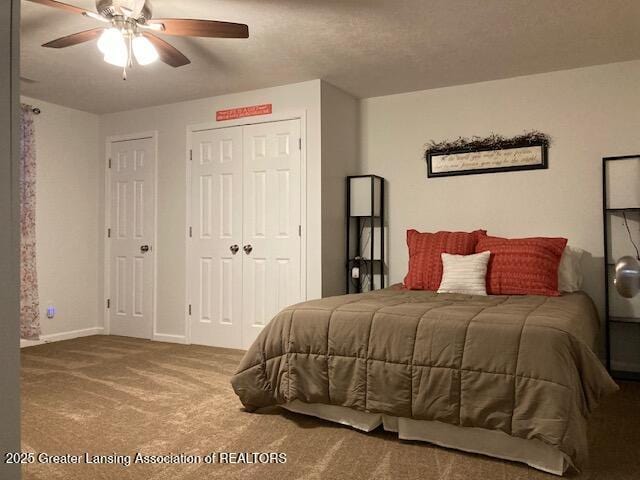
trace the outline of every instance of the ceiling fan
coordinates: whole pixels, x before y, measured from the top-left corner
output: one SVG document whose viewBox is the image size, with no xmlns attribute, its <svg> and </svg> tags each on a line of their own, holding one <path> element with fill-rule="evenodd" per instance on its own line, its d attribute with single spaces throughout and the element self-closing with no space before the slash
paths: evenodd
<svg viewBox="0 0 640 480">
<path fill-rule="evenodd" d="M 147 65 L 159 59 L 172 67 L 178 67 L 189 64 L 190 60 L 173 46 L 154 34 L 159 33 L 170 35 L 221 38 L 249 38 L 248 25 L 220 21 L 193 19 L 153 18 L 150 0 L 96 0 L 97 13 L 54 0 L 28 0 L 35 3 L 82 15 L 110 25 L 103 27 L 95 28 L 65 36 L 44 44 L 43 47 L 54 48 L 63 48 L 98 39 L 97 46 L 104 56 L 104 61 L 123 68 L 123 79 L 126 79 L 126 69 L 133 66 L 134 57 L 138 65 Z"/>
</svg>

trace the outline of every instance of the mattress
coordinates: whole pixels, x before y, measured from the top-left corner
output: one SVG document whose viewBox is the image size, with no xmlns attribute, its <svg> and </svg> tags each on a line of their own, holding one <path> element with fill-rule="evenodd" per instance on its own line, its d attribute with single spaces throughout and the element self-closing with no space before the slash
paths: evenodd
<svg viewBox="0 0 640 480">
<path fill-rule="evenodd" d="M 348 408 L 363 413 L 396 417 L 403 426 L 414 425 L 408 420 L 436 422 L 456 427 L 486 430 L 522 440 L 535 440 L 556 450 L 568 463 L 578 469 L 587 459 L 587 419 L 602 397 L 618 389 L 593 351 L 599 329 L 599 323 L 593 303 L 587 295 L 579 292 L 558 297 L 524 296 L 473 296 L 408 290 L 395 286 L 379 291 L 314 300 L 286 308 L 267 325 L 244 357 L 231 381 L 234 390 L 247 410 L 252 411 L 265 406 L 291 404 L 295 401 Z"/>
</svg>

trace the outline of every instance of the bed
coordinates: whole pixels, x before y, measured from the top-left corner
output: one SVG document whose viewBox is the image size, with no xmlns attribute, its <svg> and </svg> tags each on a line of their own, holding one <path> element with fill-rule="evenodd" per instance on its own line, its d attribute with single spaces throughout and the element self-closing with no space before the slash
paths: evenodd
<svg viewBox="0 0 640 480">
<path fill-rule="evenodd" d="M 587 419 L 602 397 L 618 389 L 593 351 L 600 326 L 592 300 L 581 291 L 556 297 L 534 296 L 482 296 L 413 291 L 396 286 L 368 293 L 339 296 L 301 303 L 284 309 L 265 327 L 242 361 L 230 383 L 248 411 L 275 405 L 368 431 L 381 425 L 406 439 L 427 441 L 444 446 L 522 462 L 559 476 L 571 467 L 579 470 L 587 460 Z"/>
</svg>

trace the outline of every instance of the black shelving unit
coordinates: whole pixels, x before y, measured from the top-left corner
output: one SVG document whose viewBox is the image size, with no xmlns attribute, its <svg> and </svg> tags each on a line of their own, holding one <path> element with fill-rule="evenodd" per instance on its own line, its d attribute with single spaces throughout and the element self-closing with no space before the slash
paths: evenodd
<svg viewBox="0 0 640 480">
<path fill-rule="evenodd" d="M 384 211 L 385 179 L 376 175 L 359 175 L 346 177 L 346 294 L 374 290 L 385 286 L 384 266 L 385 252 L 385 239 L 384 230 L 385 220 Z M 355 266 L 359 269 L 360 274 L 357 278 L 353 278 L 352 271 Z M 368 228 L 367 243 L 363 246 L 363 231 Z M 376 245 L 379 245 L 379 251 L 376 251 Z M 380 278 L 376 286 L 376 277 Z"/>
<path fill-rule="evenodd" d="M 618 205 L 610 206 L 610 196 L 609 192 L 616 188 L 620 189 L 629 188 L 640 189 L 640 184 L 632 183 L 628 186 L 622 185 L 609 185 L 608 166 L 610 162 L 627 161 L 637 161 L 640 165 L 640 154 L 603 158 L 602 169 L 603 197 L 604 252 L 605 298 L 606 367 L 614 378 L 621 380 L 631 380 L 640 381 L 640 371 L 625 370 L 615 367 L 611 359 L 616 357 L 612 347 L 612 326 L 625 326 L 621 328 L 630 328 L 637 329 L 640 335 L 640 313 L 636 316 L 622 315 L 616 312 L 611 297 L 617 294 L 613 282 L 615 275 L 615 268 L 616 258 L 611 258 L 613 251 L 613 239 L 610 227 L 613 218 L 618 217 L 625 219 L 626 214 L 639 214 L 640 206 L 636 205 Z M 636 252 L 629 241 L 625 248 L 625 254 L 636 256 Z M 637 182 L 633 178 L 629 178 L 631 182 Z M 639 343 L 635 349 L 640 349 Z"/>
</svg>

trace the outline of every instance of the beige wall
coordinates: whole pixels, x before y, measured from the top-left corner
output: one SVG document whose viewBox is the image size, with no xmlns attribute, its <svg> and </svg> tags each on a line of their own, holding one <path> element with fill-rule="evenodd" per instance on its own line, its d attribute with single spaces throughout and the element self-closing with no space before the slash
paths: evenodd
<svg viewBox="0 0 640 480">
<path fill-rule="evenodd" d="M 98 256 L 98 235 L 101 228 L 98 224 L 98 197 L 99 119 L 96 115 L 41 101 L 23 97 L 22 101 L 39 107 L 42 114 L 35 116 L 37 170 L 36 175 L 36 195 L 37 201 L 36 220 L 37 258 L 42 334 L 45 339 L 54 339 L 64 334 L 92 334 L 99 333 L 98 327 L 102 322 L 96 302 L 100 264 Z M 58 310 L 54 319 L 46 318 L 46 308 L 51 303 Z"/>
<path fill-rule="evenodd" d="M 185 288 L 186 208 L 186 132 L 188 126 L 208 122 L 213 126 L 229 126 L 243 122 L 259 121 L 306 114 L 306 178 L 307 186 L 306 209 L 307 220 L 306 233 L 308 257 L 306 283 L 308 299 L 322 296 L 322 267 L 321 256 L 313 252 L 321 252 L 321 162 L 320 81 L 316 80 L 297 84 L 240 93 L 105 115 L 101 116 L 101 143 L 109 136 L 151 131 L 158 131 L 158 243 L 155 249 L 157 256 L 157 313 L 156 338 L 183 342 L 185 336 L 186 296 Z M 273 103 L 273 115 L 244 119 L 240 122 L 224 122 L 214 125 L 216 110 L 259 104 Z M 101 210 L 101 225 L 105 216 Z M 101 190 L 101 203 L 105 194 Z M 103 238 L 100 249 L 102 256 Z M 104 154 L 101 163 L 104 167 Z"/>
<path fill-rule="evenodd" d="M 49 132 L 42 124 L 37 148 L 45 173 L 38 173 L 50 183 L 39 186 L 39 195 L 58 201 L 59 180 L 64 172 L 77 176 L 82 185 L 73 183 L 70 192 L 74 199 L 89 198 L 94 187 L 98 190 L 97 221 L 91 217 L 89 203 L 71 206 L 89 240 L 85 246 L 77 244 L 79 222 L 70 222 L 59 228 L 55 223 L 48 224 L 46 232 L 60 231 L 66 240 L 64 257 L 95 263 L 97 272 L 102 271 L 103 225 L 104 140 L 108 136 L 156 130 L 159 135 L 158 182 L 158 298 L 157 333 L 180 342 L 185 336 L 185 233 L 186 229 L 185 178 L 186 127 L 212 121 L 218 109 L 262 103 L 274 103 L 273 118 L 306 112 L 307 198 L 307 247 L 309 258 L 306 282 L 308 298 L 341 293 L 344 286 L 344 176 L 353 173 L 375 173 L 387 178 L 388 260 L 390 282 L 400 282 L 406 271 L 405 229 L 414 228 L 425 230 L 487 228 L 491 234 L 513 236 L 564 235 L 572 244 L 587 250 L 585 289 L 603 309 L 601 193 L 601 156 L 640 152 L 640 96 L 637 92 L 640 62 L 636 61 L 369 99 L 359 102 L 328 83 L 316 81 L 100 116 L 96 170 L 75 163 L 79 157 L 95 155 L 88 143 L 63 146 L 76 152 L 62 159 L 64 171 L 45 159 L 64 148 L 54 137 L 69 138 L 71 125 L 85 128 L 83 138 L 90 138 L 96 117 L 46 104 L 38 124 L 54 113 L 61 119 Z M 427 179 L 423 152 L 426 141 L 494 133 L 512 135 L 536 128 L 552 136 L 548 170 Z M 94 312 L 100 324 L 103 310 L 103 284 L 101 276 L 94 291 L 94 310 L 87 303 L 81 310 Z M 49 299 L 57 303 L 54 281 L 47 294 L 47 273 L 43 273 L 43 309 Z M 40 245 L 50 242 L 49 236 L 39 227 Z M 54 257 L 46 270 L 60 275 Z M 68 292 L 69 303 L 78 305 L 78 294 Z M 97 236 L 97 248 L 92 250 L 92 230 Z M 48 208 L 38 216 L 44 221 Z"/>
<path fill-rule="evenodd" d="M 345 280 L 346 251 L 345 242 L 345 176 L 356 174 L 358 170 L 359 122 L 359 101 L 350 95 L 328 83 L 323 81 L 321 91 L 322 153 L 322 258 L 323 265 L 322 284 L 322 296 L 327 296 L 345 294 Z"/>
<path fill-rule="evenodd" d="M 640 61 L 636 61 L 383 97 L 364 99 L 361 106 L 361 172 L 379 174 L 387 179 L 387 203 L 389 238 L 389 275 L 392 282 L 401 282 L 407 268 L 406 228 L 415 228 L 426 231 L 487 229 L 490 234 L 512 236 L 566 236 L 571 244 L 587 250 L 592 258 L 586 260 L 585 290 L 593 297 L 602 311 L 604 298 L 602 259 L 603 251 L 601 160 L 602 156 L 640 153 Z M 509 136 L 534 129 L 547 133 L 554 139 L 549 151 L 549 170 L 427 179 L 425 162 L 423 158 L 424 146 L 429 140 L 455 139 L 459 136 L 487 135 L 493 132 Z"/>
</svg>

